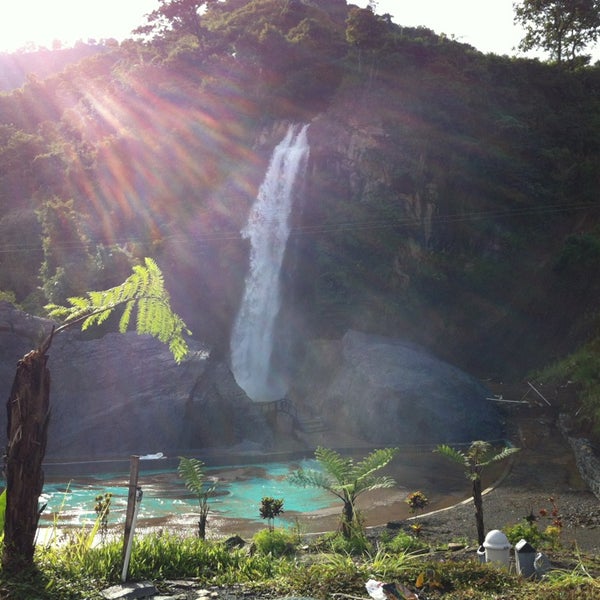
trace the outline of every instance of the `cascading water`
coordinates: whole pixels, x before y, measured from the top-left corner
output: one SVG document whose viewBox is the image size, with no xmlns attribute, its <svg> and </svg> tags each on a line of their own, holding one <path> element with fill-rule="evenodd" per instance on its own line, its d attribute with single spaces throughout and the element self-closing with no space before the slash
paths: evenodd
<svg viewBox="0 0 600 600">
<path fill-rule="evenodd" d="M 231 361 L 233 374 L 238 384 L 252 400 L 260 402 L 276 400 L 284 397 L 287 392 L 287 384 L 284 378 L 273 371 L 271 361 L 273 351 L 276 319 L 281 306 L 280 273 L 290 230 L 289 221 L 296 181 L 304 172 L 309 152 L 307 136 L 308 125 L 291 125 L 284 138 L 274 150 L 264 179 L 250 213 L 246 227 L 240 233 L 251 242 L 249 271 L 245 283 L 245 290 L 231 336 Z"/>
</svg>

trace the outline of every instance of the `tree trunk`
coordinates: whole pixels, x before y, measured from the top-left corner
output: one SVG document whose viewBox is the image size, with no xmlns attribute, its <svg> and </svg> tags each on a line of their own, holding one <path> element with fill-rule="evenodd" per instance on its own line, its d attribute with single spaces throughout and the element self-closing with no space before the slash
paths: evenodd
<svg viewBox="0 0 600 600">
<path fill-rule="evenodd" d="M 51 340 L 51 336 L 43 345 L 27 354 L 18 362 L 17 369 L 7 406 L 8 425 L 7 430 L 8 443 L 5 460 L 6 483 L 7 487 L 6 501 L 4 549 L 2 560 L 3 569 L 7 573 L 16 573 L 25 568 L 32 567 L 39 515 L 38 500 L 43 488 L 44 476 L 41 465 L 45 455 L 49 417 L 50 374 L 47 365 L 47 353 Z"/>
<path fill-rule="evenodd" d="M 478 477 L 473 480 L 472 492 L 475 508 L 475 514 L 479 547 L 483 544 L 485 538 L 483 514 L 483 505 L 481 483 L 481 479 Z"/>
<path fill-rule="evenodd" d="M 206 539 L 206 531 L 207 519 L 206 515 L 201 515 L 201 516 L 198 522 L 198 533 L 199 539 L 204 540 Z"/>
<path fill-rule="evenodd" d="M 353 503 L 350 501 L 345 501 L 342 516 L 342 521 L 341 525 L 342 533 L 344 538 L 349 539 L 352 537 L 352 529 L 354 518 L 354 512 Z"/>
</svg>

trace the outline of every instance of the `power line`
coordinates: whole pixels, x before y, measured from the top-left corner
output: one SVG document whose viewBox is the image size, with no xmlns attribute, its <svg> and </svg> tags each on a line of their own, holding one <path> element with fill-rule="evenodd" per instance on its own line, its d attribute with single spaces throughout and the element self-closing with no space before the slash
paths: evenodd
<svg viewBox="0 0 600 600">
<path fill-rule="evenodd" d="M 566 205 L 562 204 L 513 208 L 497 210 L 479 211 L 432 215 L 428 220 L 433 224 L 447 224 L 474 221 L 511 218 L 564 213 L 600 208 L 600 204 L 596 202 L 587 202 Z M 292 227 L 289 236 L 306 236 L 332 234 L 348 231 L 358 231 L 422 226 L 424 221 L 415 217 L 408 216 L 400 218 L 390 219 L 352 220 Z M 243 239 L 241 232 L 234 230 L 224 230 L 186 236 L 178 234 L 165 235 L 163 239 L 175 242 L 192 243 L 234 241 Z M 107 243 L 92 240 L 85 242 L 78 240 L 53 243 L 55 249 L 75 250 L 93 247 Z M 0 243 L 0 254 L 35 251 L 41 249 L 38 244 Z M 110 245 L 124 245 L 129 243 L 146 242 L 147 238 L 137 237 L 113 240 Z"/>
</svg>

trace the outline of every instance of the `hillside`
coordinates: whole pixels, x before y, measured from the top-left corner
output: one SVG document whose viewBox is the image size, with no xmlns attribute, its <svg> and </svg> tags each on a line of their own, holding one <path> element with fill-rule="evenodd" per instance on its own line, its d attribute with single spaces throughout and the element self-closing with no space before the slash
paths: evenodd
<svg viewBox="0 0 600 600">
<path fill-rule="evenodd" d="M 485 55 L 424 28 L 407 28 L 337 0 L 278 3 L 273 0 L 226 0 L 207 10 L 200 35 L 170 35 L 141 44 L 132 41 L 76 63 L 45 79 L 31 78 L 20 88 L 0 95 L 0 291 L 30 313 L 41 314 L 45 303 L 122 282 L 134 260 L 153 255 L 165 272 L 175 305 L 198 339 L 226 358 L 232 323 L 238 306 L 248 261 L 248 243 L 239 235 L 273 150 L 289 121 L 309 122 L 310 156 L 300 199 L 294 207 L 291 241 L 285 258 L 283 319 L 291 323 L 291 360 L 297 359 L 306 339 L 341 338 L 348 329 L 411 340 L 479 378 L 518 379 L 570 354 L 595 337 L 599 302 L 600 230 L 597 198 L 600 188 L 600 67 L 569 71 L 537 61 Z"/>
</svg>

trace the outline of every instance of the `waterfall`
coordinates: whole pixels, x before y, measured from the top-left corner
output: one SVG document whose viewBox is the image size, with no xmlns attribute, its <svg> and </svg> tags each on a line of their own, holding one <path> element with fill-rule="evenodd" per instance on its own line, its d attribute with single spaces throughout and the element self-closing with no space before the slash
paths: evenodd
<svg viewBox="0 0 600 600">
<path fill-rule="evenodd" d="M 309 153 L 307 134 L 308 125 L 290 125 L 284 138 L 274 150 L 264 179 L 249 215 L 247 224 L 241 232 L 243 237 L 250 240 L 250 267 L 245 282 L 245 290 L 231 336 L 231 363 L 234 376 L 238 384 L 253 401 L 270 401 L 283 398 L 287 392 L 287 384 L 284 377 L 274 371 L 271 360 L 273 352 L 276 319 L 281 305 L 280 272 L 290 231 L 289 222 L 295 182 L 304 171 Z"/>
</svg>

